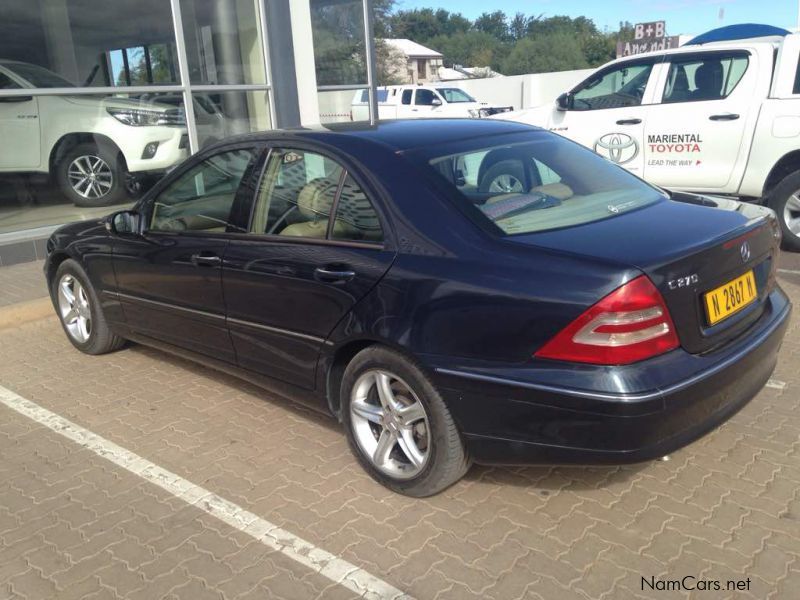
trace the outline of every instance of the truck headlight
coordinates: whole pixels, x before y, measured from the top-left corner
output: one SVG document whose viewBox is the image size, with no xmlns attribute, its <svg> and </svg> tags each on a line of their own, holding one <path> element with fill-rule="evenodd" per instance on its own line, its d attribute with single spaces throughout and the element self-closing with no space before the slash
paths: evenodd
<svg viewBox="0 0 800 600">
<path fill-rule="evenodd" d="M 177 115 L 159 111 L 139 109 L 117 108 L 107 108 L 107 112 L 119 121 L 126 125 L 137 127 L 141 126 L 178 125 L 185 123 L 185 118 L 176 118 Z"/>
</svg>

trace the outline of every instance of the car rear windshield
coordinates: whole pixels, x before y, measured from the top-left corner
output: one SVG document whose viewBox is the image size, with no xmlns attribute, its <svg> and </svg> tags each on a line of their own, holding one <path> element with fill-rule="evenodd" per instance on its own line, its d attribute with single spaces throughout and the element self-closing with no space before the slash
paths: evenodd
<svg viewBox="0 0 800 600">
<path fill-rule="evenodd" d="M 421 159 L 454 194 L 474 219 L 491 222 L 506 235 L 523 234 L 580 225 L 613 217 L 667 198 L 663 193 L 591 151 L 549 132 L 532 131 L 503 137 L 475 138 L 424 150 Z"/>
</svg>

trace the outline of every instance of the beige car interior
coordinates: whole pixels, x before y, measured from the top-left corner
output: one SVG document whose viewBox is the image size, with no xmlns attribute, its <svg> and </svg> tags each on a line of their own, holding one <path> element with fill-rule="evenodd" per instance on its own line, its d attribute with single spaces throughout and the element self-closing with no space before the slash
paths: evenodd
<svg viewBox="0 0 800 600">
<path fill-rule="evenodd" d="M 305 220 L 301 222 L 291 224 L 283 228 L 279 233 L 280 235 L 313 238 L 325 238 L 328 225 L 328 219 L 332 206 L 338 182 L 327 178 L 317 178 L 306 184 L 299 193 L 296 201 L 298 212 Z M 334 237 L 347 237 L 356 233 L 350 225 L 338 217 L 334 222 L 333 233 Z"/>
<path fill-rule="evenodd" d="M 529 190 L 528 194 L 539 193 L 556 198 L 563 201 L 572 198 L 574 194 L 573 190 L 567 185 L 561 182 L 557 182 L 534 187 Z M 490 197 L 485 204 L 491 204 L 502 200 L 521 195 L 516 193 L 510 193 Z"/>
</svg>

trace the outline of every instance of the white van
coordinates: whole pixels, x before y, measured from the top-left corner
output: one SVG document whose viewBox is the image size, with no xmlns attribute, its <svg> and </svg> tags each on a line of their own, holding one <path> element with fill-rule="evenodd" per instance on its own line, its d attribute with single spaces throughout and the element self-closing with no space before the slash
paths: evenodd
<svg viewBox="0 0 800 600">
<path fill-rule="evenodd" d="M 379 119 L 436 118 L 481 118 L 513 110 L 511 106 L 500 107 L 479 102 L 466 92 L 458 87 L 442 85 L 402 85 L 379 87 L 377 90 L 379 106 Z M 368 92 L 366 89 L 356 91 L 351 106 L 351 121 L 369 120 Z"/>
</svg>

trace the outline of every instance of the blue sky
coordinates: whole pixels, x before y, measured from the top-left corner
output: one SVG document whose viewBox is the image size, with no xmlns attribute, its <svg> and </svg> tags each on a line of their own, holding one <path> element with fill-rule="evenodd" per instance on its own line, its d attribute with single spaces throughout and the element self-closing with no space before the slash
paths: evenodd
<svg viewBox="0 0 800 600">
<path fill-rule="evenodd" d="M 643 22 L 659 20 L 666 20 L 667 31 L 670 35 L 687 34 L 697 34 L 719 26 L 719 9 L 724 9 L 723 25 L 747 22 L 764 23 L 782 27 L 796 27 L 798 19 L 798 0 L 504 0 L 494 3 L 483 0 L 398 0 L 397 9 L 424 8 L 443 8 L 452 12 L 460 12 L 470 19 L 482 13 L 500 9 L 511 15 L 518 12 L 534 15 L 542 14 L 546 16 L 565 15 L 574 17 L 583 15 L 592 18 L 599 27 L 616 30 L 619 21 Z"/>
</svg>

